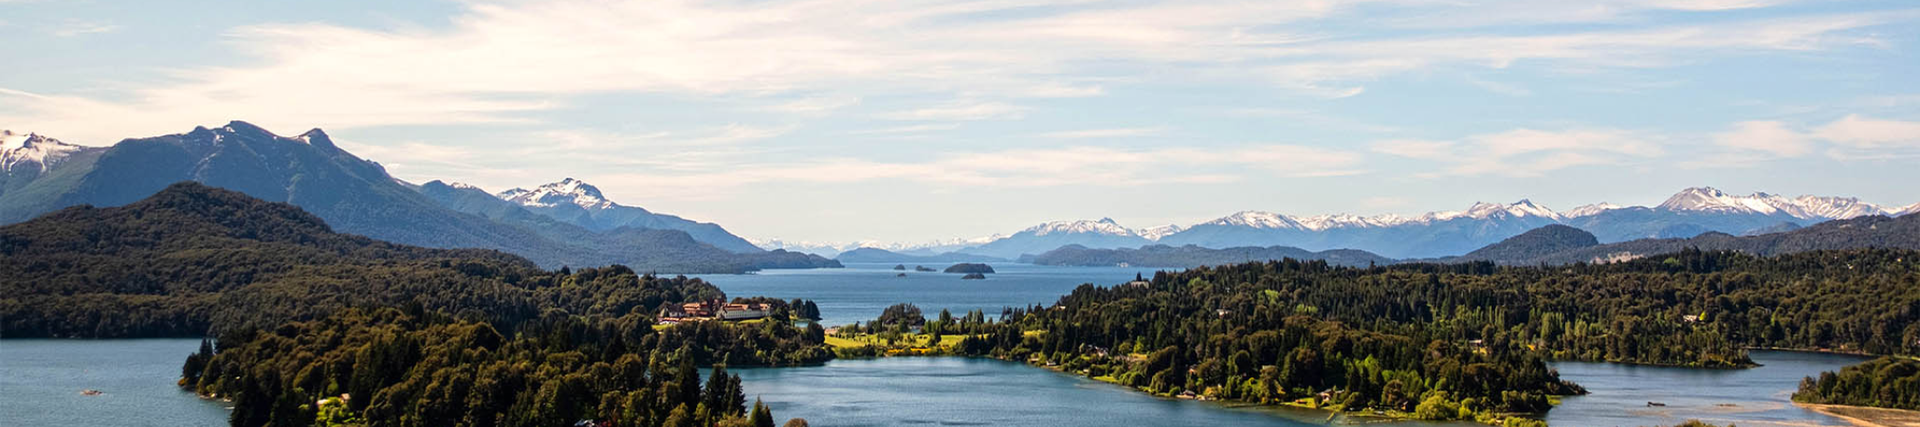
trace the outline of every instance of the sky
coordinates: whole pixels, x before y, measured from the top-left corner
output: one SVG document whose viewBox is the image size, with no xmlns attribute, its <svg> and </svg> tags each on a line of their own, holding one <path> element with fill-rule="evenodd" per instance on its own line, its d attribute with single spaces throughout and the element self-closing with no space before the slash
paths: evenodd
<svg viewBox="0 0 1920 427">
<path fill-rule="evenodd" d="M 411 182 L 458 181 L 497 191 L 575 177 L 596 185 L 617 202 L 721 224 L 742 237 L 799 241 L 917 241 L 1007 233 L 1045 221 L 1110 217 L 1132 227 L 1203 221 L 1248 209 L 1293 214 L 1415 214 L 1525 198 L 1560 211 L 1595 202 L 1652 205 L 1684 187 L 1713 186 L 1729 192 L 1855 196 L 1888 206 L 1920 203 L 1920 7 L 1911 1 L 1726 0 L 1018 1 L 993 0 L 611 1 L 0 0 L 0 129 L 35 132 L 86 146 L 244 120 L 287 136 L 322 127 L 343 147 Z"/>
</svg>

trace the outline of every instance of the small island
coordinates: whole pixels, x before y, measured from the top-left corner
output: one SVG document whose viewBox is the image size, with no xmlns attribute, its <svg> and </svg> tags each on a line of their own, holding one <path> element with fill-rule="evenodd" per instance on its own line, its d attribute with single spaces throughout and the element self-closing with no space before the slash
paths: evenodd
<svg viewBox="0 0 1920 427">
<path fill-rule="evenodd" d="M 898 271 L 902 271 L 906 270 L 906 267 L 902 264 L 897 264 L 891 269 Z"/>
<path fill-rule="evenodd" d="M 989 265 L 981 263 L 960 263 L 950 266 L 943 271 L 946 273 L 978 273 L 980 274 L 995 273 L 994 269 Z"/>
<path fill-rule="evenodd" d="M 973 272 L 975 273 L 968 273 L 961 278 L 964 280 L 982 280 L 987 278 L 983 273 Z"/>
<path fill-rule="evenodd" d="M 927 267 L 918 265 L 914 267 L 914 271 L 921 272 L 931 272 L 938 271 Z"/>
</svg>

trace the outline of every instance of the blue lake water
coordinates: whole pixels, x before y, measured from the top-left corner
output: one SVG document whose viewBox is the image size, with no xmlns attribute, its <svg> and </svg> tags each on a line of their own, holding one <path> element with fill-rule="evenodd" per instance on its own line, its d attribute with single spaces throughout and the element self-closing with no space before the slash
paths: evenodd
<svg viewBox="0 0 1920 427">
<path fill-rule="evenodd" d="M 1767 426 L 1847 426 L 1842 420 L 1803 409 L 1791 403 L 1790 397 L 1802 378 L 1868 360 L 1857 356 L 1797 352 L 1757 351 L 1750 355 L 1762 367 L 1739 370 L 1713 370 L 1597 363 L 1561 362 L 1552 364 L 1563 376 L 1588 388 L 1590 395 L 1564 398 L 1545 418 L 1552 425 L 1587 426 L 1599 427 L 1669 425 L 1695 419 L 1719 425 L 1734 424 L 1744 427 Z M 1648 407 L 1648 401 L 1664 403 L 1666 407 Z"/>
<path fill-rule="evenodd" d="M 225 426 L 228 412 L 220 402 L 204 400 L 176 386 L 184 358 L 199 347 L 197 339 L 45 340 L 0 340 L 0 426 L 152 426 L 156 427 Z M 101 390 L 103 394 L 92 396 L 80 394 L 85 389 Z"/>
<path fill-rule="evenodd" d="M 1151 276 L 1160 269 L 1107 267 L 1061 267 L 1008 263 L 989 263 L 997 271 L 984 280 L 962 280 L 960 274 L 910 271 L 914 264 L 909 263 L 905 272 L 890 270 L 895 264 L 851 263 L 841 269 L 767 270 L 756 274 L 703 276 L 731 296 L 765 296 L 786 299 L 803 298 L 815 301 L 820 307 L 824 325 L 835 326 L 876 318 L 885 307 L 898 303 L 914 303 L 930 318 L 944 308 L 960 316 L 973 309 L 983 310 L 990 316 L 997 316 L 1004 308 L 1053 303 L 1079 285 L 1090 283 L 1102 286 L 1110 286 L 1133 280 L 1136 274 Z M 925 264 L 928 268 L 943 269 L 950 264 Z"/>
</svg>

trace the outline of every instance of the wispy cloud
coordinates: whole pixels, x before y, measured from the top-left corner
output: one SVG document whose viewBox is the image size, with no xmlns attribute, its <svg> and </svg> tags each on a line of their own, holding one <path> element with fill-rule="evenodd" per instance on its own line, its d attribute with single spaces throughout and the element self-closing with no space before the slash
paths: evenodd
<svg viewBox="0 0 1920 427">
<path fill-rule="evenodd" d="M 821 96 L 802 98 L 766 106 L 760 109 L 767 111 L 798 114 L 823 113 L 848 107 L 859 104 L 860 98 L 856 96 L 846 95 L 834 95 L 832 96 Z"/>
<path fill-rule="evenodd" d="M 938 124 L 926 124 L 859 130 L 848 132 L 848 134 L 861 135 L 882 135 L 905 134 L 921 133 L 953 130 L 959 128 L 961 124 L 955 123 L 940 123 Z"/>
<path fill-rule="evenodd" d="M 1444 166 L 1440 171 L 1421 172 L 1420 176 L 1474 176 L 1489 175 L 1513 177 L 1536 177 L 1552 171 L 1578 166 L 1620 164 L 1664 155 L 1665 149 L 1648 136 L 1620 129 L 1574 129 L 1550 131 L 1523 128 L 1497 133 L 1477 135 L 1454 141 L 1418 140 L 1391 140 L 1374 143 L 1371 148 L 1374 152 L 1408 158 L 1434 161 Z"/>
<path fill-rule="evenodd" d="M 898 120 L 959 121 L 996 119 L 1018 119 L 1029 108 L 1000 102 L 957 102 L 897 112 L 881 114 L 882 118 Z"/>
<path fill-rule="evenodd" d="M 1723 150 L 1715 155 L 1716 161 L 1687 163 L 1689 166 L 1710 167 L 1751 167 L 1762 161 L 1802 157 L 1813 153 L 1821 147 L 1828 157 L 1839 160 L 1887 159 L 1920 156 L 1920 122 L 1873 118 L 1852 114 L 1803 130 L 1780 121 L 1748 121 L 1734 124 L 1731 129 L 1714 135 L 1714 141 Z"/>
<path fill-rule="evenodd" d="M 1136 127 L 1130 128 L 1089 129 L 1068 131 L 1048 132 L 1036 135 L 1043 138 L 1064 139 L 1114 138 L 1123 138 L 1156 135 L 1164 132 L 1168 129 L 1164 127 Z"/>
<path fill-rule="evenodd" d="M 57 25 L 52 26 L 49 30 L 49 33 L 58 37 L 72 37 L 95 34 L 101 34 L 115 32 L 121 28 L 117 25 L 101 22 L 69 20 Z"/>
</svg>

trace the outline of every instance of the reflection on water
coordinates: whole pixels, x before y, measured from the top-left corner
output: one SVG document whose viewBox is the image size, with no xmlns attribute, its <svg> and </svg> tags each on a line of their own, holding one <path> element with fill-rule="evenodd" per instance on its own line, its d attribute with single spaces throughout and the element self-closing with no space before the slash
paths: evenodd
<svg viewBox="0 0 1920 427">
<path fill-rule="evenodd" d="M 1846 426 L 1844 421 L 1791 405 L 1790 396 L 1802 378 L 1864 361 L 1863 357 L 1797 352 L 1755 351 L 1751 357 L 1763 367 L 1740 370 L 1711 370 L 1598 363 L 1561 362 L 1553 364 L 1565 378 L 1589 388 L 1591 395 L 1565 398 L 1546 418 L 1553 425 L 1608 427 L 1670 425 L 1694 418 L 1716 424 L 1733 423 L 1742 426 Z M 1648 402 L 1664 403 L 1665 407 L 1649 407 Z"/>
</svg>

